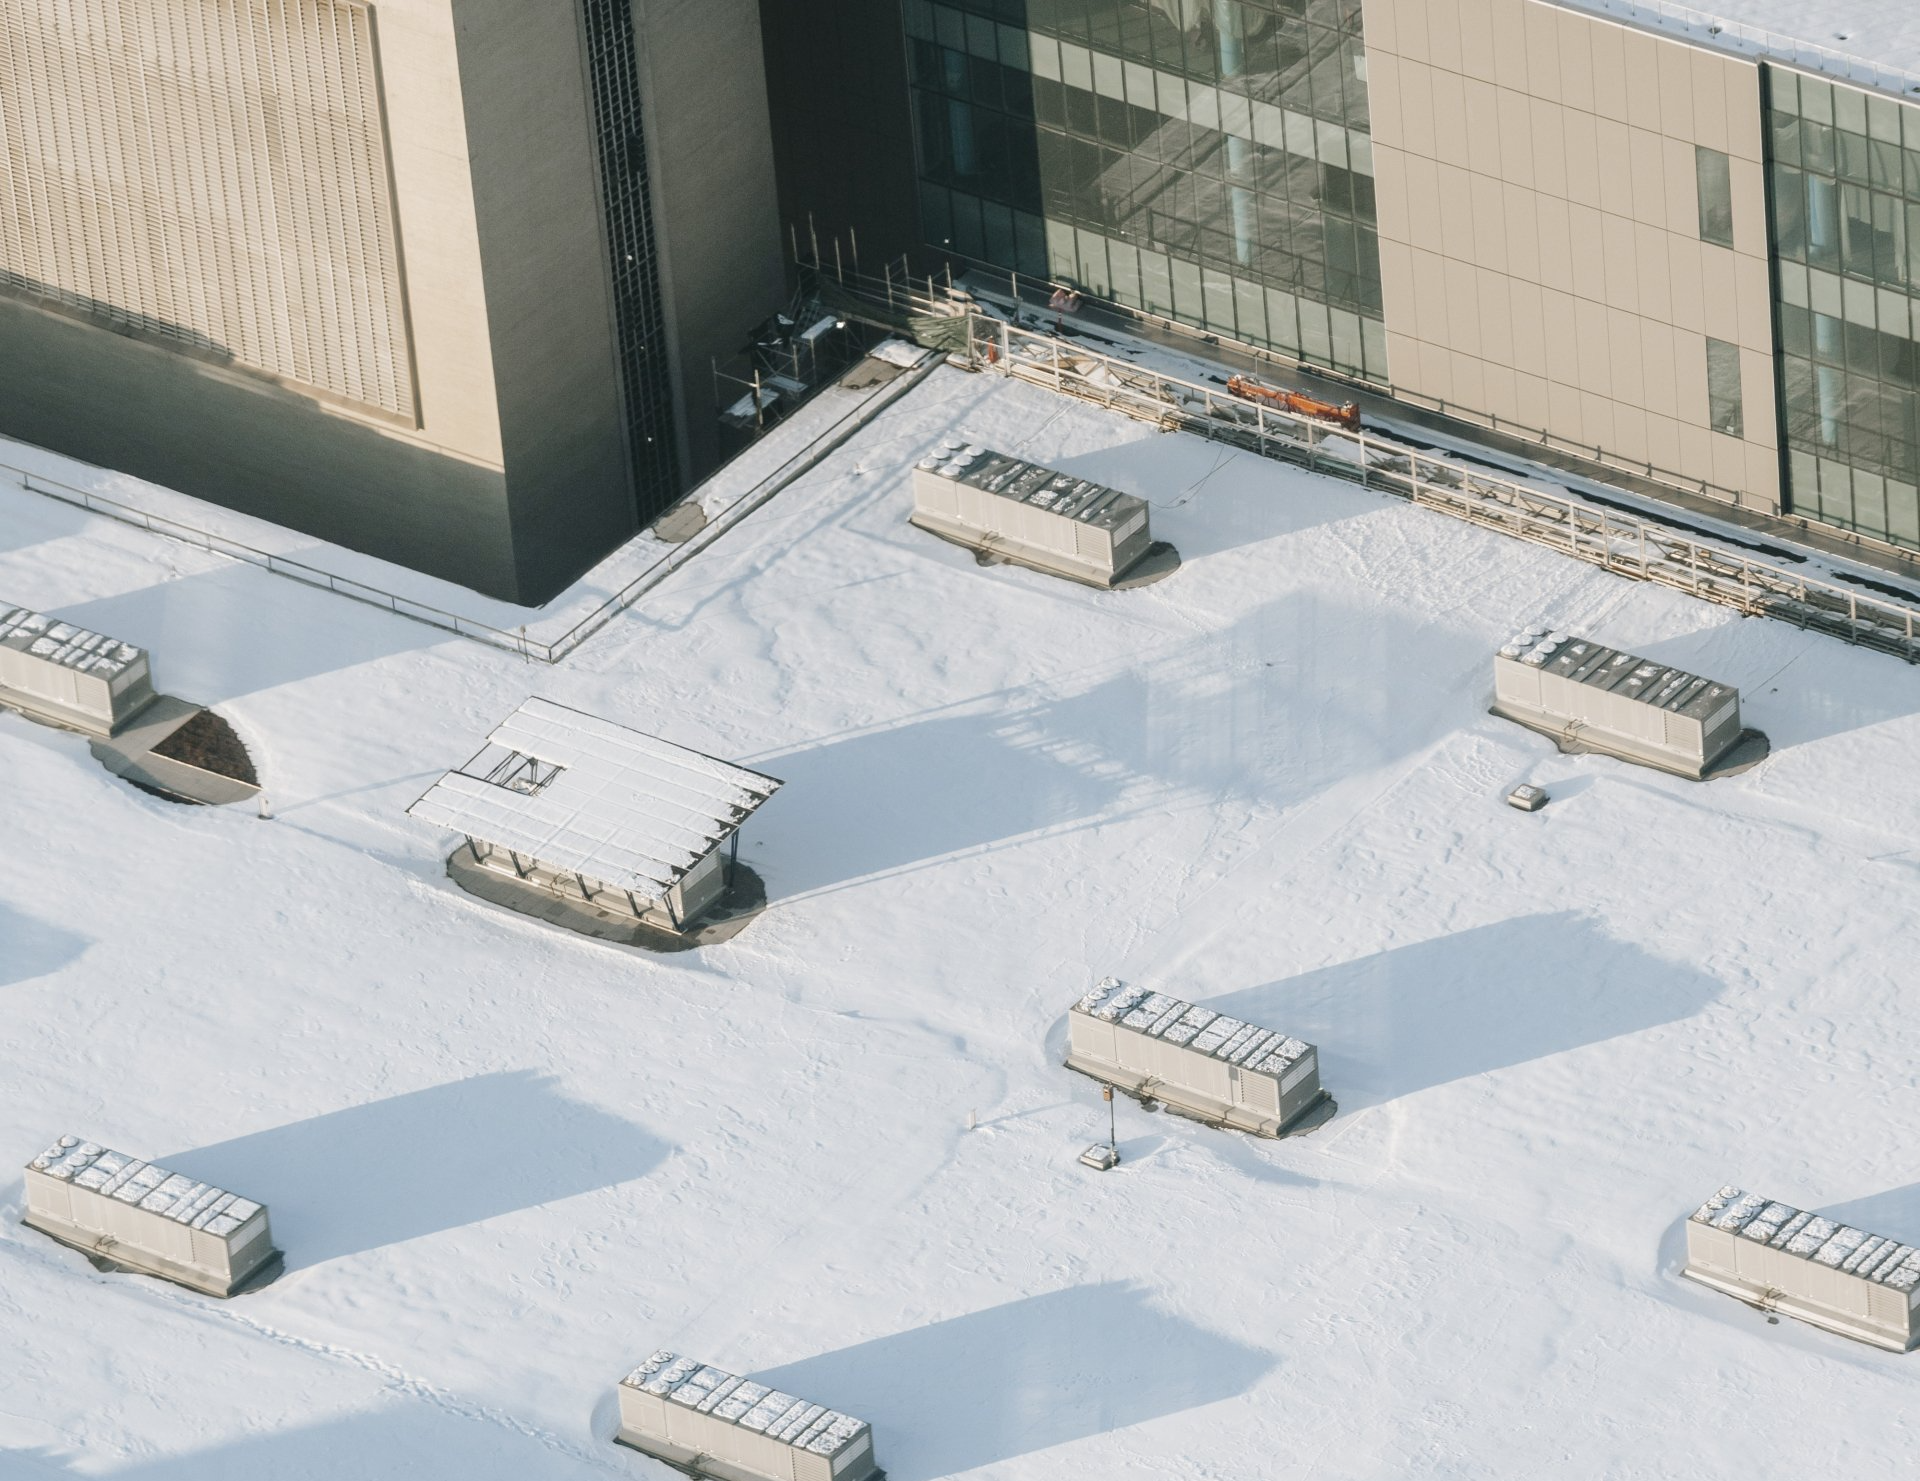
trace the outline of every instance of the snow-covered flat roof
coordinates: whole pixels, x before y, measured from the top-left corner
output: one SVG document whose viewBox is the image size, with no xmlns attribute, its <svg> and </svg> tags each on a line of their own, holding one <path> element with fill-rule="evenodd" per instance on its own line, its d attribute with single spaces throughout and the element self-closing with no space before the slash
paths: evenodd
<svg viewBox="0 0 1920 1481">
<path fill-rule="evenodd" d="M 779 788 L 779 780 L 538 697 L 529 699 L 489 735 L 487 745 L 466 767 L 449 772 L 408 809 L 409 815 L 535 859 L 544 865 L 655 899 L 665 894 Z"/>
<path fill-rule="evenodd" d="M 1920 7 L 1911 0 L 1717 0 L 1693 7 L 1668 0 L 1551 0 L 1572 9 L 1586 10 L 1649 29 L 1685 36 L 1702 45 L 1800 66 L 1835 79 L 1920 101 Z"/>
</svg>

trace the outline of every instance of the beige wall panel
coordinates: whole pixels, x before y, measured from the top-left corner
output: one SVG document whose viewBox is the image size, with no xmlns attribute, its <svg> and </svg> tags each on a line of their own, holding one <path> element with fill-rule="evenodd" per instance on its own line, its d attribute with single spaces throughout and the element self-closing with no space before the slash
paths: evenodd
<svg viewBox="0 0 1920 1481">
<path fill-rule="evenodd" d="M 1502 187 L 1502 206 L 1505 222 L 1505 241 L 1509 274 L 1529 283 L 1539 283 L 1540 277 L 1539 220 L 1533 193 L 1520 186 L 1508 184 Z"/>
<path fill-rule="evenodd" d="M 1465 168 L 1442 162 L 1438 167 L 1441 250 L 1445 256 L 1463 261 L 1473 261 L 1475 256 L 1476 224 L 1473 216 L 1474 202 L 1470 173 Z"/>
<path fill-rule="evenodd" d="M 1434 125 L 1433 87 L 1436 74 L 1430 67 L 1408 65 L 1402 67 L 1400 81 L 1401 122 L 1405 130 L 1404 141 L 1409 154 L 1428 159 L 1436 158 L 1433 147 Z"/>
<path fill-rule="evenodd" d="M 1626 33 L 1618 26 L 1598 24 L 1589 28 L 1593 60 L 1593 105 L 1595 113 L 1603 118 L 1625 125 L 1629 118 L 1624 42 Z"/>
<path fill-rule="evenodd" d="M 1671 417 L 1678 412 L 1678 394 L 1676 376 L 1676 333 L 1668 324 L 1642 320 L 1642 402 L 1651 412 Z"/>
<path fill-rule="evenodd" d="M 1378 141 L 1385 139 L 1398 139 L 1406 136 L 1401 95 L 1403 82 L 1399 58 L 1391 51 L 1369 49 L 1367 57 L 1368 78 L 1367 91 L 1378 173 L 1378 152 L 1387 147 Z M 1370 5 L 1367 9 L 1368 25 L 1376 7 Z"/>
<path fill-rule="evenodd" d="M 1704 433 L 1708 424 L 1709 404 L 1707 394 L 1705 359 L 1705 336 L 1681 331 L 1674 336 L 1676 395 L 1674 405 L 1683 427 L 1698 428 Z"/>
<path fill-rule="evenodd" d="M 1371 70 L 1375 57 L 1384 54 L 1397 56 L 1401 50 L 1399 35 L 1399 0 L 1363 0 L 1363 30 L 1366 42 L 1371 87 Z"/>
<path fill-rule="evenodd" d="M 1529 130 L 1532 141 L 1534 187 L 1544 195 L 1565 200 L 1568 196 L 1565 111 L 1550 101 L 1534 98 L 1530 102 Z"/>
<path fill-rule="evenodd" d="M 1457 0 L 1427 0 L 1428 22 L 1427 30 L 1429 58 L 1434 67 L 1458 75 L 1462 70 Z"/>
<path fill-rule="evenodd" d="M 1602 224 L 1605 218 L 1596 208 L 1572 203 L 1567 209 L 1573 278 L 1570 291 L 1583 298 L 1601 300 L 1606 294 L 1606 262 Z"/>
<path fill-rule="evenodd" d="M 1461 35 L 1461 69 L 1466 76 L 1491 84 L 1496 80 L 1494 23 L 1492 0 L 1458 0 L 1458 12 Z"/>
<path fill-rule="evenodd" d="M 1752 223 L 1764 223 L 1765 206 L 1764 201 L 1763 167 L 1759 163 L 1734 157 L 1730 161 L 1730 188 L 1734 217 L 1734 239 L 1736 251 L 1758 252 L 1763 247 L 1764 237 L 1759 241 L 1748 240 L 1747 232 L 1752 229 Z"/>
<path fill-rule="evenodd" d="M 1524 0 L 1493 0 L 1490 7 L 1494 37 L 1494 77 L 1499 86 L 1524 94 L 1529 91 L 1529 58 Z"/>
<path fill-rule="evenodd" d="M 1696 49 L 1690 56 L 1693 74 L 1693 128 L 1691 136 L 1695 143 L 1729 153 L 1725 63 L 1715 53 Z"/>
<path fill-rule="evenodd" d="M 1499 92 L 1490 82 L 1468 79 L 1465 86 L 1468 164 L 1476 173 L 1498 178 L 1503 171 L 1500 126 Z"/>
<path fill-rule="evenodd" d="M 1554 103 L 1562 102 L 1557 11 L 1548 6 L 1530 3 L 1522 8 L 1527 51 L 1527 90 L 1532 97 Z"/>
<path fill-rule="evenodd" d="M 1711 434 L 1710 443 L 1714 481 L 1724 486 L 1738 486 L 1746 474 L 1746 445 L 1742 440 L 1718 433 Z"/>
<path fill-rule="evenodd" d="M 1430 62 L 1431 58 L 1428 43 L 1428 30 L 1430 9 L 1424 0 L 1397 0 L 1394 26 L 1398 42 L 1398 54 L 1409 61 Z"/>
<path fill-rule="evenodd" d="M 1580 394 L 1580 414 L 1583 440 L 1600 449 L 1615 446 L 1613 403 L 1608 397 L 1584 390 Z"/>
<path fill-rule="evenodd" d="M 1638 316 L 1619 309 L 1608 309 L 1607 326 L 1609 358 L 1609 381 L 1613 398 L 1617 401 L 1637 405 L 1641 403 L 1643 391 L 1640 367 L 1643 360 L 1641 322 Z"/>
<path fill-rule="evenodd" d="M 1444 262 L 1446 289 L 1446 315 L 1449 334 L 1448 347 L 1457 352 L 1477 357 L 1481 354 L 1479 329 L 1480 315 L 1475 267 L 1468 262 L 1448 258 Z"/>
<path fill-rule="evenodd" d="M 1660 112 L 1662 132 L 1670 137 L 1690 139 L 1693 132 L 1693 82 L 1692 49 L 1683 45 L 1663 44 L 1657 47 L 1656 54 L 1661 95 Z"/>
<path fill-rule="evenodd" d="M 1509 271 L 1508 241 L 1505 226 L 1505 196 L 1500 182 L 1495 178 L 1475 174 L 1468 177 L 1469 194 L 1475 252 L 1468 260 L 1503 274 Z"/>
<path fill-rule="evenodd" d="M 1478 358 L 1463 354 L 1455 354 L 1452 364 L 1454 400 L 1461 405 L 1478 409 L 1486 405 L 1486 390 L 1482 363 Z"/>
<path fill-rule="evenodd" d="M 1576 387 L 1551 381 L 1548 386 L 1549 424 L 1562 437 L 1577 443 L 1585 441 L 1585 429 L 1580 392 Z"/>
<path fill-rule="evenodd" d="M 1702 426 L 1691 425 L 1683 421 L 1679 424 L 1680 454 L 1677 470 L 1685 476 L 1702 480 L 1712 480 L 1714 474 L 1712 456 L 1712 434 Z"/>
<path fill-rule="evenodd" d="M 1662 143 L 1662 169 L 1666 200 L 1667 228 L 1675 234 L 1698 240 L 1699 222 L 1696 154 L 1694 144 L 1667 136 Z"/>
<path fill-rule="evenodd" d="M 1405 191 L 1409 241 L 1429 244 L 1437 248 L 1442 223 L 1439 166 L 1430 159 L 1409 155 L 1405 157 Z"/>
<path fill-rule="evenodd" d="M 1405 245 L 1410 239 L 1411 223 L 1407 196 L 1409 165 L 1399 150 L 1376 144 L 1374 148 L 1377 230 L 1383 255 L 1389 244 Z"/>
<path fill-rule="evenodd" d="M 1569 109 L 1563 113 L 1566 172 L 1566 194 L 1571 201 L 1598 209 L 1602 206 L 1597 121 L 1591 114 Z"/>
<path fill-rule="evenodd" d="M 1746 487 L 1751 490 L 1764 493 L 1778 502 L 1780 493 L 1779 463 L 1776 453 L 1757 447 L 1750 442 L 1745 444 L 1746 458 Z"/>
<path fill-rule="evenodd" d="M 1490 360 L 1484 365 L 1486 412 L 1504 421 L 1513 422 L 1519 419 L 1519 408 L 1517 396 L 1517 378 L 1515 372 L 1505 364 Z"/>
<path fill-rule="evenodd" d="M 1705 316 L 1701 275 L 1701 243 L 1671 234 L 1668 239 L 1668 262 L 1672 297 L 1670 322 L 1677 328 L 1699 333 L 1705 333 Z"/>
<path fill-rule="evenodd" d="M 1664 150 L 1661 136 L 1647 129 L 1632 127 L 1629 131 L 1629 164 L 1634 204 L 1632 214 L 1637 222 L 1664 229 L 1669 226 L 1664 174 Z"/>
<path fill-rule="evenodd" d="M 1515 418 L 1526 428 L 1544 428 L 1551 424 L 1552 413 L 1549 382 L 1537 375 L 1521 373 L 1516 375 Z"/>
<path fill-rule="evenodd" d="M 1629 220 L 1635 216 L 1635 195 L 1629 131 L 1626 125 L 1602 118 L 1596 121 L 1601 209 Z"/>
<path fill-rule="evenodd" d="M 1543 286 L 1566 292 L 1575 291 L 1574 261 L 1569 222 L 1569 207 L 1564 199 L 1542 194 L 1535 201 L 1539 236 L 1540 280 Z"/>
<path fill-rule="evenodd" d="M 1480 355 L 1486 360 L 1502 364 L 1513 363 L 1514 348 L 1511 324 L 1511 302 L 1504 274 L 1488 269 L 1479 269 L 1476 275 L 1476 300 L 1480 318 Z"/>
<path fill-rule="evenodd" d="M 1636 284 L 1639 295 L 1639 312 L 1646 317 L 1664 322 L 1671 321 L 1671 280 L 1667 257 L 1667 234 L 1650 226 L 1636 225 L 1633 229 L 1637 269 Z"/>
<path fill-rule="evenodd" d="M 1415 294 L 1415 310 L 1412 327 L 1413 335 L 1426 344 L 1446 344 L 1448 336 L 1444 259 L 1437 253 L 1416 249 L 1413 258 L 1413 270 Z"/>
<path fill-rule="evenodd" d="M 1611 351 L 1608 330 L 1607 311 L 1603 305 L 1588 299 L 1576 299 L 1574 303 L 1578 352 L 1578 373 L 1575 382 L 1583 391 L 1610 397 L 1613 392 Z"/>
<path fill-rule="evenodd" d="M 1771 353 L 1743 348 L 1741 352 L 1741 377 L 1745 441 L 1758 448 L 1777 451 L 1778 440 L 1776 419 L 1772 413 L 1775 391 Z"/>
<path fill-rule="evenodd" d="M 1535 377 L 1545 377 L 1547 367 L 1544 291 L 1537 283 L 1509 280 L 1510 321 L 1513 338 L 1513 364 L 1516 370 Z"/>
<path fill-rule="evenodd" d="M 1453 400 L 1449 351 L 1432 343 L 1420 342 L 1418 359 L 1421 382 L 1427 394 L 1441 401 Z"/>
<path fill-rule="evenodd" d="M 1664 132 L 1658 53 L 1659 45 L 1651 35 L 1635 30 L 1626 30 L 1622 36 L 1626 73 L 1628 120 L 1635 126 L 1658 132 Z"/>
<path fill-rule="evenodd" d="M 1569 294 L 1545 288 L 1541 295 L 1546 374 L 1550 381 L 1567 385 L 1577 385 L 1579 380 L 1579 359 L 1575 299 Z"/>
<path fill-rule="evenodd" d="M 1734 269 L 1736 256 L 1730 250 L 1710 244 L 1701 244 L 1698 248 L 1701 270 L 1704 319 L 1702 326 L 1706 334 L 1732 344 L 1740 343 L 1741 323 L 1737 283 Z"/>
<path fill-rule="evenodd" d="M 1726 79 L 1728 152 L 1735 158 L 1757 164 L 1762 160 L 1762 121 L 1760 108 L 1757 67 L 1729 66 Z"/>
<path fill-rule="evenodd" d="M 1592 23 L 1582 16 L 1568 10 L 1556 10 L 1561 80 L 1561 99 L 1568 107 L 1591 115 L 1594 109 L 1593 60 L 1590 38 Z"/>
<path fill-rule="evenodd" d="M 1500 174 L 1503 181 L 1530 189 L 1534 183 L 1534 143 L 1531 128 L 1531 101 L 1523 94 L 1502 87 L 1498 92 L 1498 140 L 1500 148 Z"/>
<path fill-rule="evenodd" d="M 1734 258 L 1738 321 L 1738 331 L 1734 341 L 1746 347 L 1768 353 L 1772 352 L 1772 331 L 1769 269 L 1766 260 L 1737 254 Z"/>
<path fill-rule="evenodd" d="M 1387 321 L 1396 325 L 1413 323 L 1416 317 L 1413 263 L 1413 249 L 1402 242 L 1384 240 L 1380 243 L 1384 310 Z"/>
<path fill-rule="evenodd" d="M 1676 470 L 1680 467 L 1679 423 L 1671 416 L 1649 412 L 1646 424 L 1647 458 L 1655 467 Z"/>
<path fill-rule="evenodd" d="M 1467 138 L 1467 121 L 1464 79 L 1456 73 L 1435 68 L 1431 73 L 1431 102 L 1434 127 L 1432 156 L 1441 162 L 1467 168 L 1470 160 Z"/>
<path fill-rule="evenodd" d="M 1621 456 L 1632 460 L 1647 461 L 1647 414 L 1636 405 L 1616 400 L 1613 405 L 1614 450 Z"/>
<path fill-rule="evenodd" d="M 1638 257 L 1634 223 L 1625 218 L 1611 215 L 1602 215 L 1600 229 L 1605 271 L 1605 296 L 1608 304 L 1636 315 L 1642 311 L 1638 282 Z"/>
</svg>

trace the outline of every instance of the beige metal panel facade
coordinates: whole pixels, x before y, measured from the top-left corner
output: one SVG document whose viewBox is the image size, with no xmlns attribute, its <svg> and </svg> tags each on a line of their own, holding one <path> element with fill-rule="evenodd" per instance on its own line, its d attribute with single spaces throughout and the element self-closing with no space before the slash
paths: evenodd
<svg viewBox="0 0 1920 1481">
<path fill-rule="evenodd" d="M 1760 509 L 1780 507 L 1758 70 L 1754 63 L 1536 0 L 1364 0 L 1390 377 L 1397 388 L 1478 420 L 1497 422 L 1708 486 L 1706 491 Z M 1701 240 L 1696 177 L 1696 145 L 1729 156 L 1734 247 Z M 1738 348 L 1742 436 L 1711 430 L 1707 361 L 1709 337 Z"/>
</svg>

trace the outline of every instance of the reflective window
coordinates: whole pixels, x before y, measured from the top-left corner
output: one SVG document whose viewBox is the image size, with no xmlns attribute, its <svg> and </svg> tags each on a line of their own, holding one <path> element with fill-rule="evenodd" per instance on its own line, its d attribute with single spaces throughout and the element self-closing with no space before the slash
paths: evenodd
<svg viewBox="0 0 1920 1481">
<path fill-rule="evenodd" d="M 1359 5 L 1350 0 L 962 0 L 941 4 L 915 2 L 906 8 L 924 232 L 935 246 L 1036 277 L 1072 280 L 1085 291 L 1377 380 L 1386 379 L 1374 189 Z"/>
<path fill-rule="evenodd" d="M 1734 245 L 1729 157 L 1725 153 L 1702 146 L 1696 146 L 1696 166 L 1699 234 L 1702 240 L 1729 247 Z"/>
<path fill-rule="evenodd" d="M 1777 259 L 1775 312 L 1786 457 L 1786 498 L 1794 512 L 1920 550 L 1920 234 L 1920 107 L 1770 66 L 1766 79 L 1772 246 Z M 1715 426 L 1722 414 L 1709 371 Z"/>
<path fill-rule="evenodd" d="M 1706 358 L 1709 405 L 1709 423 L 1712 430 L 1738 438 L 1744 437 L 1740 371 L 1740 352 L 1736 345 L 1709 337 L 1706 341 Z"/>
</svg>

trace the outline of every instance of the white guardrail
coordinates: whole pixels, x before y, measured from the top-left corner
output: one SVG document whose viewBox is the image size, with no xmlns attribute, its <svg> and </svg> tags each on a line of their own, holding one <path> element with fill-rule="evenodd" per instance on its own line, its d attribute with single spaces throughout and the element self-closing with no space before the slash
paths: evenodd
<svg viewBox="0 0 1920 1481">
<path fill-rule="evenodd" d="M 1422 506 L 1553 549 L 1629 577 L 1660 583 L 1746 613 L 1776 618 L 1920 663 L 1920 604 L 1912 605 L 1796 571 L 1790 566 L 1698 539 L 1664 524 L 1595 506 L 1568 494 L 1545 491 L 1428 452 L 1364 428 L 1352 429 L 1235 396 L 1220 387 L 1190 382 L 1001 321 L 975 319 L 975 359 L 1006 375 L 1051 388 L 1157 425 L 1182 430 L 1396 495 Z"/>
</svg>

